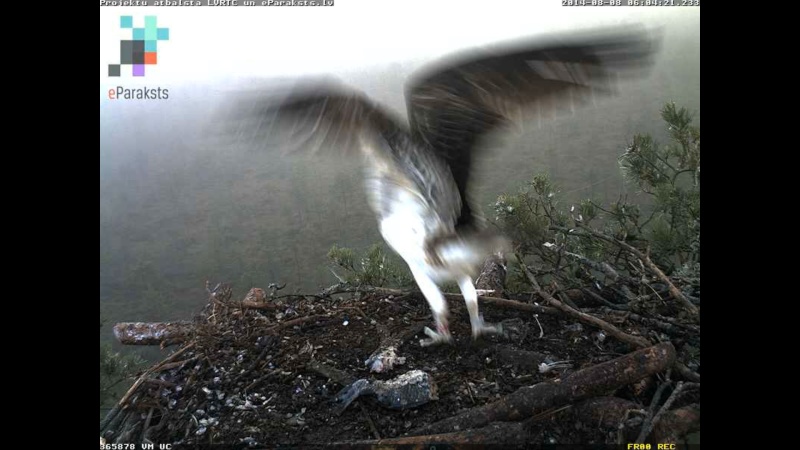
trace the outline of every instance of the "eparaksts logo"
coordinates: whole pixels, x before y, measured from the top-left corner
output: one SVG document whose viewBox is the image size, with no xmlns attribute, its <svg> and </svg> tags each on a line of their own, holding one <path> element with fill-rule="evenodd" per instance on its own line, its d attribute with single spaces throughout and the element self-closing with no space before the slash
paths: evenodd
<svg viewBox="0 0 800 450">
<path fill-rule="evenodd" d="M 119 64 L 108 64 L 108 77 L 115 77 L 131 76 L 136 77 L 144 77 L 146 72 L 153 68 L 158 62 L 158 41 L 169 41 L 169 28 L 158 28 L 156 16 L 144 16 L 144 27 L 140 28 L 134 27 L 134 21 L 133 16 L 120 16 L 120 29 L 131 29 L 131 40 L 124 39 L 120 40 L 120 55 Z M 108 98 L 112 100 L 122 99 L 129 100 L 165 100 L 169 98 L 169 90 L 161 87 L 149 87 L 126 88 L 122 85 L 108 90 Z"/>
<path fill-rule="evenodd" d="M 133 77 L 144 77 L 146 66 L 155 66 L 158 61 L 158 41 L 169 41 L 169 28 L 158 28 L 156 16 L 144 16 L 144 28 L 134 28 L 133 16 L 120 16 L 120 29 L 131 29 L 132 39 L 128 40 L 124 39 L 120 41 L 120 63 L 108 65 L 108 77 L 121 77 L 124 67 L 126 75 L 130 73 Z"/>
<path fill-rule="evenodd" d="M 169 98 L 169 93 L 168 89 L 159 87 L 153 88 L 149 88 L 145 87 L 141 88 L 125 88 L 122 86 L 118 86 L 115 88 L 109 89 L 108 94 L 109 99 L 113 100 L 120 99 L 124 99 L 129 100 L 133 99 L 138 100 L 165 100 Z"/>
</svg>

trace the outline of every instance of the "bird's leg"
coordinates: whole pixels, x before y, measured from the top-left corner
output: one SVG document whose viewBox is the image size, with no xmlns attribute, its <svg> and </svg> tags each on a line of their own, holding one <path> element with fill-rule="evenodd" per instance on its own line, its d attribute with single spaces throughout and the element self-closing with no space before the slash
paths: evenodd
<svg viewBox="0 0 800 450">
<path fill-rule="evenodd" d="M 439 315 L 434 314 L 437 330 L 435 331 L 428 327 L 424 327 L 424 332 L 430 339 L 420 339 L 420 345 L 424 347 L 444 343 L 452 343 L 452 337 L 449 330 L 447 314 Z"/>
<path fill-rule="evenodd" d="M 458 283 L 465 301 L 469 313 L 472 330 L 473 340 L 484 334 L 489 334 L 502 333 L 502 325 L 487 324 L 483 319 L 482 315 L 479 315 L 478 300 L 478 295 L 471 278 L 467 276 L 459 279 Z"/>
<path fill-rule="evenodd" d="M 444 297 L 436 283 L 429 277 L 421 273 L 413 272 L 416 281 L 420 289 L 428 302 L 433 314 L 436 324 L 436 332 L 425 326 L 424 332 L 431 339 L 424 339 L 420 340 L 420 346 L 427 346 L 444 343 L 452 343 L 452 337 L 449 330 L 447 305 Z"/>
</svg>

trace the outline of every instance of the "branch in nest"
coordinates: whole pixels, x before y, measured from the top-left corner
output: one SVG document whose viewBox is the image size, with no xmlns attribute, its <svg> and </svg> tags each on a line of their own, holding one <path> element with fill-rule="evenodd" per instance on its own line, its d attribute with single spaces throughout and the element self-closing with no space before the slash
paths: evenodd
<svg viewBox="0 0 800 450">
<path fill-rule="evenodd" d="M 598 327 L 617 339 L 638 348 L 642 348 L 651 345 L 647 339 L 641 337 L 630 335 L 620 330 L 607 322 L 603 320 L 585 313 L 576 310 L 564 304 L 542 289 L 535 278 L 526 265 L 520 262 L 520 265 L 533 285 L 535 291 L 544 298 L 551 304 L 569 316 L 590 325 Z M 520 257 L 518 261 L 523 261 Z"/>
<path fill-rule="evenodd" d="M 413 431 L 411 435 L 424 435 L 450 432 L 456 430 L 481 427 L 496 421 L 518 421 L 548 409 L 603 394 L 669 368 L 674 362 L 676 353 L 671 343 L 664 343 L 636 351 L 610 361 L 580 370 L 561 380 L 550 381 L 522 388 L 492 403 L 472 409 L 455 416 L 423 427 Z"/>
<path fill-rule="evenodd" d="M 673 298 L 679 301 L 686 310 L 696 317 L 699 317 L 699 312 L 694 304 L 687 299 L 683 294 L 672 282 L 669 277 L 666 276 L 661 269 L 652 262 L 649 256 L 627 243 L 606 235 L 595 230 L 580 223 L 577 223 L 578 227 L 596 237 L 616 245 L 622 248 L 635 256 L 663 282 L 668 286 L 669 291 Z"/>
<path fill-rule="evenodd" d="M 521 302 L 497 297 L 487 296 L 478 296 L 479 302 L 505 308 L 513 309 L 535 313 L 558 314 L 556 309 Z M 335 293 L 375 293 L 387 295 L 401 296 L 406 295 L 413 291 L 406 291 L 398 289 L 388 288 L 379 288 L 367 286 L 353 287 L 346 288 L 338 284 L 327 288 L 322 292 L 331 295 Z M 454 293 L 442 293 L 449 300 L 454 300 L 463 301 L 463 295 Z"/>
<path fill-rule="evenodd" d="M 675 389 L 664 404 L 655 415 L 646 420 L 643 426 L 636 443 L 643 443 L 645 438 L 649 435 L 655 425 L 659 423 L 677 398 L 679 397 L 682 391 L 688 388 L 699 387 L 699 384 L 695 383 L 690 383 L 678 382 Z M 681 419 L 693 418 L 695 411 L 688 411 L 687 417 L 682 417 Z M 696 409 L 696 415 L 699 424 L 699 409 Z M 671 417 L 671 419 L 677 419 L 683 413 L 679 413 L 679 415 Z M 654 403 L 653 410 L 658 400 L 655 396 L 653 401 Z M 665 430 L 661 430 L 662 434 Z M 686 425 L 691 425 L 691 421 L 690 423 Z"/>
<path fill-rule="evenodd" d="M 162 370 L 162 368 L 175 360 L 181 355 L 195 346 L 190 343 L 177 351 L 159 363 L 144 372 L 133 384 L 125 394 L 103 420 L 100 425 L 100 429 L 101 435 L 104 431 L 114 428 L 119 422 L 119 418 L 123 417 L 119 413 L 128 406 L 129 401 L 139 388 L 152 374 Z"/>
<path fill-rule="evenodd" d="M 192 322 L 181 321 L 179 322 L 155 322 L 151 323 L 139 322 L 129 322 L 117 323 L 113 328 L 114 335 L 122 345 L 160 345 L 163 341 L 177 342 L 181 342 L 191 335 L 193 327 Z"/>
<path fill-rule="evenodd" d="M 658 422 L 654 424 L 652 436 L 654 442 L 676 442 L 682 437 L 689 433 L 700 430 L 700 404 L 692 404 L 673 410 L 665 412 L 660 418 Z"/>
</svg>

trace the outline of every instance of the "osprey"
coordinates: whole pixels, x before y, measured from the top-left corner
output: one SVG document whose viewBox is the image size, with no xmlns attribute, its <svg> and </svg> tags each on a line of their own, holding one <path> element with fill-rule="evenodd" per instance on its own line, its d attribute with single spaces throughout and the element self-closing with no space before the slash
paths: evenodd
<svg viewBox="0 0 800 450">
<path fill-rule="evenodd" d="M 315 150 L 337 148 L 344 151 L 358 151 L 366 158 L 366 184 L 369 203 L 376 215 L 380 231 L 387 244 L 404 259 L 433 313 L 436 329 L 424 328 L 428 339 L 420 340 L 421 346 L 451 342 L 447 304 L 439 285 L 447 281 L 457 281 L 468 308 L 473 337 L 500 331 L 502 327 L 486 323 L 479 313 L 477 292 L 473 280 L 476 270 L 486 257 L 509 247 L 504 237 L 487 231 L 467 198 L 469 177 L 474 155 L 485 135 L 513 122 L 519 123 L 530 114 L 546 118 L 559 109 L 570 108 L 591 100 L 596 93 L 610 92 L 617 77 L 641 66 L 652 53 L 652 42 L 639 32 L 614 34 L 595 34 L 578 39 L 556 41 L 522 42 L 467 52 L 441 61 L 414 75 L 406 87 L 407 123 L 360 92 L 329 81 L 309 80 L 240 100 L 238 109 L 250 122 L 237 122 L 238 132 L 263 132 L 264 124 L 269 124 L 268 140 L 278 135 L 276 124 L 290 125 L 293 145 Z"/>
</svg>

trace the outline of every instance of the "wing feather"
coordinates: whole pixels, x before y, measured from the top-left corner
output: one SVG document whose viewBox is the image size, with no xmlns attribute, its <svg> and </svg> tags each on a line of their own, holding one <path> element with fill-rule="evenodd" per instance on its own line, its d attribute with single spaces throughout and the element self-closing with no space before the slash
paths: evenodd
<svg viewBox="0 0 800 450">
<path fill-rule="evenodd" d="M 639 30 L 633 32 L 597 32 L 576 38 L 515 43 L 470 51 L 443 60 L 413 77 L 406 90 L 407 105 L 411 131 L 415 139 L 425 143 L 449 164 L 462 197 L 466 198 L 473 156 L 484 136 L 502 126 L 522 122 L 529 118 L 547 119 L 564 110 L 571 112 L 577 107 L 594 99 L 595 95 L 612 93 L 619 76 L 634 75 L 650 65 L 655 41 Z M 469 202 L 464 201 L 460 224 L 470 223 L 473 219 Z"/>
<path fill-rule="evenodd" d="M 400 121 L 387 110 L 358 91 L 347 87 L 329 78 L 321 79 L 314 78 L 288 83 L 273 83 L 259 89 L 240 92 L 230 98 L 222 113 L 222 122 L 226 124 L 226 133 L 237 141 L 257 145 L 277 146 L 283 153 L 302 152 L 313 154 L 336 151 L 348 155 L 364 150 L 380 133 L 395 132 L 403 127 Z"/>
</svg>

